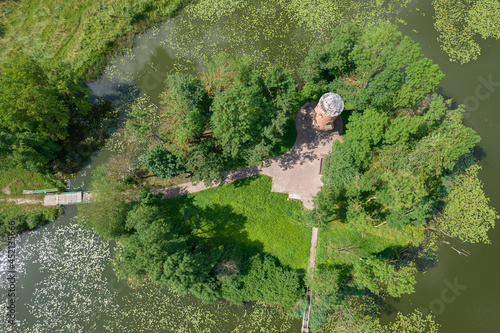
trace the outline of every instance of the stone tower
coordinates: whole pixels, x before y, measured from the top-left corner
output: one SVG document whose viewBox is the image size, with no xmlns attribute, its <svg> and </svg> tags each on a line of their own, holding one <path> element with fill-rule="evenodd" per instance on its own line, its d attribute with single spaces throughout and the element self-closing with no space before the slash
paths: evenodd
<svg viewBox="0 0 500 333">
<path fill-rule="evenodd" d="M 335 120 L 342 112 L 344 107 L 344 103 L 342 99 L 338 94 L 329 92 L 331 93 L 325 93 L 320 99 L 314 111 L 313 124 L 314 129 L 319 130 L 330 130 L 334 128 L 333 124 Z"/>
</svg>

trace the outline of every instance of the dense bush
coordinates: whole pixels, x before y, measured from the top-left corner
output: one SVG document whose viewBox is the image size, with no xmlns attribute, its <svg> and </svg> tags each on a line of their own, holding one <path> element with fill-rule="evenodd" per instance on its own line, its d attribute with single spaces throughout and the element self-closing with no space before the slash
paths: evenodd
<svg viewBox="0 0 500 333">
<path fill-rule="evenodd" d="M 152 148 L 146 153 L 140 157 L 140 161 L 144 167 L 148 168 L 152 172 L 162 178 L 171 178 L 183 172 L 184 172 L 184 168 L 178 163 L 177 158 L 174 154 L 166 150 L 160 145 L 159 145 Z"/>
<path fill-rule="evenodd" d="M 224 171 L 244 164 L 249 165 L 256 164 L 277 154 L 283 153 L 283 146 L 289 147 L 295 140 L 289 132 L 295 133 L 291 120 L 297 106 L 295 83 L 291 71 L 276 65 L 262 72 L 246 58 L 231 58 L 224 54 L 219 54 L 208 66 L 208 70 L 197 78 L 192 75 L 178 73 L 167 76 L 165 89 L 161 94 L 160 108 L 150 102 L 143 96 L 132 107 L 126 126 L 129 136 L 138 142 L 161 144 L 176 156 L 180 165 L 190 172 L 192 181 L 204 181 L 207 185 L 221 180 Z M 160 163 L 155 168 L 159 171 Z"/>
</svg>

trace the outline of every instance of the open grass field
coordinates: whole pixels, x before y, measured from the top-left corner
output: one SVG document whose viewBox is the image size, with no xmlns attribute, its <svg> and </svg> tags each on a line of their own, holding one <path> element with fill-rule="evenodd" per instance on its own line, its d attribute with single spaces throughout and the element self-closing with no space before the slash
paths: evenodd
<svg viewBox="0 0 500 333">
<path fill-rule="evenodd" d="M 69 62 L 74 70 L 79 74 L 88 78 L 97 77 L 106 62 L 106 57 L 116 52 L 132 46 L 134 36 L 154 24 L 174 15 L 188 0 L 158 0 L 154 1 L 140 0 L 103 0 L 99 19 L 99 1 L 83 0 L 24 0 L 16 1 L 9 0 L 0 2 L 0 42 L 3 47 L 0 55 L 5 55 L 15 49 L 31 54 L 45 64 L 50 65 L 62 60 Z"/>
<path fill-rule="evenodd" d="M 11 169 L 13 168 L 4 169 L 0 168 L 0 198 L 5 198 L 23 195 L 23 190 L 33 190 L 58 188 L 64 184 L 53 181 L 40 174 L 31 172 L 21 169 Z"/>
<path fill-rule="evenodd" d="M 301 202 L 287 201 L 287 195 L 283 194 L 270 192 L 272 179 L 266 176 L 256 176 L 233 183 L 228 184 L 186 196 L 168 200 L 164 202 L 164 210 L 166 215 L 178 221 L 180 225 L 188 226 L 199 236 L 209 239 L 213 246 L 228 245 L 236 242 L 250 246 L 256 246 L 259 250 L 277 257 L 283 265 L 288 265 L 294 268 L 306 270 L 308 261 L 311 233 L 311 228 L 295 223 L 294 216 L 301 213 L 303 208 Z"/>
<path fill-rule="evenodd" d="M 59 188 L 63 185 L 62 182 L 57 182 L 37 173 L 32 173 L 22 169 L 10 169 L 0 168 L 0 200 L 16 197 L 25 197 L 31 199 L 43 200 L 43 194 L 31 195 L 23 195 L 23 190 L 33 190 L 42 189 Z M 45 207 L 41 204 L 27 204 L 21 205 L 0 201 L 0 237 L 7 235 L 7 226 L 10 221 L 17 221 L 18 231 L 34 227 L 37 225 L 53 219 L 60 213 L 59 207 Z"/>
</svg>

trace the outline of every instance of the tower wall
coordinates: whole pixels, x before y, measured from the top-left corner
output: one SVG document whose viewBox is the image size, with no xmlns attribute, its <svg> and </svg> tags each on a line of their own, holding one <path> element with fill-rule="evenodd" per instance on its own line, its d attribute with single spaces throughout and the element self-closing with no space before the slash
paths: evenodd
<svg viewBox="0 0 500 333">
<path fill-rule="evenodd" d="M 320 109 L 320 104 L 318 104 L 315 108 L 315 122 L 318 127 L 323 127 L 329 124 L 333 124 L 333 123 L 337 117 L 338 116 L 330 117 L 323 113 Z"/>
</svg>

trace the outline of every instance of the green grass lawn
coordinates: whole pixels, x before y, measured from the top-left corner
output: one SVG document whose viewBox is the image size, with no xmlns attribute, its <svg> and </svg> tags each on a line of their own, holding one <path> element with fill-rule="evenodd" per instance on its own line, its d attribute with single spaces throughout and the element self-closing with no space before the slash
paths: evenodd
<svg viewBox="0 0 500 333">
<path fill-rule="evenodd" d="M 21 169 L 16 169 L 0 167 L 0 199 L 4 199 L 16 197 L 23 197 L 36 198 L 42 200 L 43 194 L 27 195 L 23 195 L 23 190 L 30 190 L 59 188 L 63 186 L 62 182 L 51 179 L 38 173 L 34 173 Z M 0 236 L 4 236 L 8 234 L 8 223 L 11 221 L 16 221 L 19 231 L 34 227 L 39 224 L 42 224 L 57 217 L 61 212 L 59 207 L 45 207 L 41 204 L 30 204 L 20 205 L 3 201 L 0 204 Z M 4 193 L 8 190 L 10 194 Z"/>
<path fill-rule="evenodd" d="M 37 226 L 45 223 L 49 220 L 55 219 L 58 215 L 62 213 L 62 206 L 54 206 L 46 207 L 41 204 L 35 204 L 19 205 L 12 203 L 0 202 L 0 237 L 4 237 L 10 234 L 10 222 L 15 222 L 17 232 L 20 232 L 24 230 L 31 229 Z"/>
<path fill-rule="evenodd" d="M 238 243 L 256 247 L 263 252 L 273 255 L 279 259 L 281 263 L 299 269 L 307 269 L 311 234 L 311 228 L 295 223 L 294 219 L 303 209 L 301 202 L 287 201 L 287 194 L 270 192 L 272 181 L 270 177 L 264 176 L 253 177 L 186 196 L 168 200 L 163 203 L 166 215 L 175 219 L 181 226 L 187 226 L 196 234 L 209 240 L 213 246 L 226 245 Z"/>
<path fill-rule="evenodd" d="M 17 197 L 23 195 L 23 190 L 33 190 L 57 188 L 63 185 L 42 175 L 37 173 L 32 173 L 23 169 L 1 168 L 0 166 L 0 198 Z M 9 195 L 3 191 L 10 191 L 10 195 Z"/>
<path fill-rule="evenodd" d="M 77 72 L 88 77 L 98 76 L 107 56 L 117 50 L 132 46 L 134 35 L 163 20 L 174 15 L 188 0 L 159 0 L 154 2 L 143 0 L 110 0 L 102 1 L 109 15 L 101 8 L 101 18 L 99 22 L 99 2 L 91 0 L 27 0 L 11 1 L 7 0 L 0 3 L 0 41 L 3 50 L 22 49 L 49 65 L 55 61 L 62 60 L 68 61 Z"/>
</svg>

